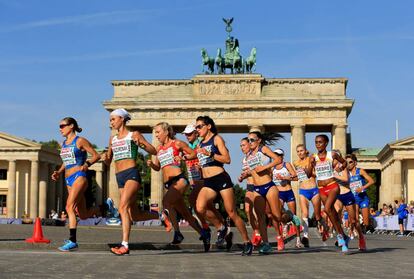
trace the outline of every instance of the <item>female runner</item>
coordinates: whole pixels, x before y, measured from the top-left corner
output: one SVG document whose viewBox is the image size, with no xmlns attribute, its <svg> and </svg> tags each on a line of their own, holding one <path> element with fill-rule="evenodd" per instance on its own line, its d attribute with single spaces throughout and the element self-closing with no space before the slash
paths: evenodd
<svg viewBox="0 0 414 279">
<path fill-rule="evenodd" d="M 206 215 L 207 209 L 211 207 L 218 194 L 223 200 L 225 210 L 236 226 L 241 234 L 244 243 L 242 255 L 251 255 L 253 250 L 253 246 L 249 239 L 244 222 L 237 213 L 235 206 L 235 199 L 232 180 L 223 167 L 224 163 L 229 164 L 231 160 L 228 150 L 222 137 L 217 134 L 217 129 L 213 120 L 208 116 L 199 116 L 196 120 L 196 128 L 199 134 L 203 139 L 197 150 L 197 155 L 201 167 L 204 180 L 204 184 L 199 194 L 196 206 L 199 213 L 203 215 L 206 219 L 215 217 Z M 223 225 L 217 236 L 227 239 L 227 249 L 231 249 L 232 239 L 232 234 L 227 226 Z"/>
<path fill-rule="evenodd" d="M 171 222 L 174 229 L 174 237 L 171 244 L 179 244 L 183 241 L 184 237 L 180 231 L 175 212 L 180 213 L 184 219 L 188 221 L 191 227 L 197 231 L 200 235 L 200 239 L 205 242 L 205 251 L 208 251 L 210 247 L 209 242 L 207 246 L 207 240 L 200 226 L 185 204 L 184 199 L 184 194 L 189 184 L 189 183 L 185 175 L 181 169 L 181 160 L 186 159 L 190 160 L 196 158 L 196 153 L 184 142 L 175 138 L 175 134 L 172 126 L 165 122 L 160 122 L 154 128 L 155 136 L 160 143 L 155 160 L 148 160 L 147 164 L 156 171 L 162 170 L 164 185 L 167 191 L 163 198 L 163 202 L 164 212 L 167 212 L 167 215 Z M 181 157 L 184 151 L 186 154 Z"/>
<path fill-rule="evenodd" d="M 256 213 L 260 232 L 263 242 L 259 249 L 259 253 L 264 254 L 269 254 L 273 250 L 269 243 L 268 238 L 266 222 L 266 205 L 268 205 L 270 210 L 270 216 L 274 225 L 281 220 L 281 209 L 278 198 L 279 192 L 272 179 L 271 172 L 272 168 L 281 162 L 282 158 L 278 155 L 272 152 L 270 148 L 265 144 L 272 144 L 283 136 L 277 133 L 270 133 L 264 134 L 255 131 L 249 133 L 248 138 L 250 145 L 250 152 L 247 158 L 246 162 L 249 168 L 249 175 L 252 177 L 254 186 L 254 209 Z"/>
<path fill-rule="evenodd" d="M 302 220 L 304 231 L 303 235 L 302 242 L 305 247 L 309 247 L 309 236 L 308 232 L 309 224 L 309 202 L 311 202 L 313 206 L 314 211 L 314 215 L 318 225 L 324 228 L 322 235 L 322 240 L 326 241 L 329 235 L 323 218 L 321 218 L 321 202 L 318 189 L 315 178 L 312 175 L 311 159 L 305 145 L 300 143 L 296 148 L 298 160 L 293 163 L 294 165 L 299 183 L 299 193 L 300 203 L 302 214 Z"/>
<path fill-rule="evenodd" d="M 155 148 L 149 143 L 146 140 L 140 132 L 136 131 L 132 132 L 127 129 L 126 124 L 131 118 L 128 112 L 124 109 L 120 108 L 111 112 L 110 117 L 110 126 L 117 131 L 117 135 L 111 136 L 109 143 L 108 151 L 102 154 L 106 164 L 110 165 L 112 158 L 115 162 L 115 168 L 116 178 L 120 194 L 120 202 L 118 210 L 121 216 L 122 224 L 122 242 L 120 246 L 111 248 L 111 252 L 116 255 L 121 256 L 129 253 L 129 239 L 132 221 L 141 221 L 159 218 L 158 213 L 142 211 L 138 208 L 137 201 L 137 195 L 138 191 L 141 186 L 141 178 L 136 163 L 139 146 L 151 155 L 157 154 Z"/>
<path fill-rule="evenodd" d="M 370 201 L 366 191 L 367 188 L 374 184 L 373 178 L 369 175 L 367 173 L 364 169 L 357 167 L 357 157 L 353 154 L 349 154 L 351 155 L 346 155 L 347 165 L 349 173 L 349 185 L 351 190 L 355 197 L 356 205 L 356 210 L 359 215 L 359 209 L 362 212 L 364 228 L 366 229 L 369 225 L 369 207 Z"/>
<path fill-rule="evenodd" d="M 348 252 L 348 246 L 349 238 L 345 234 L 342 227 L 337 213 L 334 207 L 335 202 L 340 191 L 339 186 L 334 177 L 334 170 L 337 164 L 340 163 L 339 172 L 346 168 L 346 161 L 336 152 L 327 151 L 326 148 L 329 142 L 329 138 L 325 135 L 322 134 L 315 137 L 315 144 L 317 151 L 317 153 L 313 155 L 311 163 L 314 173 L 316 177 L 319 189 L 319 193 L 323 202 L 325 211 L 332 223 L 334 228 L 338 234 L 337 237 L 338 245 L 342 247 L 342 252 Z"/>
<path fill-rule="evenodd" d="M 249 166 L 247 165 L 247 161 L 250 150 L 249 142 L 247 136 L 241 140 L 240 145 L 241 150 L 245 156 L 243 157 L 242 162 L 242 172 L 237 181 L 242 182 L 246 177 L 247 184 L 245 197 L 244 202 L 245 211 L 249 222 L 253 230 L 252 243 L 256 247 L 261 244 L 262 240 L 258 226 L 257 219 L 254 212 L 254 188 L 253 179 L 249 174 L 248 176 L 249 170 Z"/>
<path fill-rule="evenodd" d="M 278 147 L 274 152 L 282 158 L 282 161 L 276 165 L 273 169 L 273 181 L 277 187 L 279 191 L 280 206 L 282 209 L 285 203 L 286 203 L 290 211 L 296 216 L 296 201 L 294 193 L 291 186 L 291 181 L 297 180 L 297 176 L 295 170 L 289 162 L 283 162 L 284 155 L 284 151 Z M 300 226 L 295 225 L 296 227 L 296 248 L 302 248 L 303 244 L 301 243 L 300 234 Z"/>
<path fill-rule="evenodd" d="M 77 133 L 80 133 L 82 130 L 75 119 L 71 117 L 67 117 L 62 119 L 59 125 L 60 131 L 62 135 L 65 139 L 61 147 L 60 155 L 62 159 L 63 163 L 58 171 L 54 171 L 51 177 L 53 181 L 57 181 L 61 173 L 65 172 L 65 181 L 67 186 L 68 194 L 66 205 L 66 210 L 68 215 L 70 236 L 58 250 L 65 252 L 72 251 L 78 248 L 76 233 L 77 224 L 76 213 L 82 219 L 89 218 L 100 211 L 96 208 L 86 208 L 86 203 L 84 193 L 88 186 L 86 175 L 88 168 L 100 159 L 100 155 L 95 150 L 87 139 L 78 136 Z M 92 157 L 87 160 L 88 152 Z"/>
</svg>

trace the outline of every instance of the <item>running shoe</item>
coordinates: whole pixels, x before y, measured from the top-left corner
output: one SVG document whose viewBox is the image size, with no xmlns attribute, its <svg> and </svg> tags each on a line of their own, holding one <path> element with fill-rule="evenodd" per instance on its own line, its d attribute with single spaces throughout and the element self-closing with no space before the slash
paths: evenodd
<svg viewBox="0 0 414 279">
<path fill-rule="evenodd" d="M 351 239 L 347 236 L 346 235 L 344 239 L 343 237 L 343 245 L 341 245 L 342 252 L 345 253 L 349 251 L 348 249 L 348 245 L 350 240 Z M 338 238 L 338 246 L 341 242 Z"/>
<path fill-rule="evenodd" d="M 342 235 L 338 234 L 337 236 L 338 246 L 340 247 L 344 245 L 345 245 L 345 240 Z"/>
<path fill-rule="evenodd" d="M 166 231 L 169 232 L 172 230 L 172 225 L 168 218 L 169 213 L 167 209 L 165 209 L 161 212 L 160 217 L 161 222 L 165 228 Z"/>
<path fill-rule="evenodd" d="M 173 245 L 177 245 L 181 243 L 184 239 L 184 237 L 180 231 L 175 231 L 174 233 L 174 237 L 172 242 L 170 243 Z"/>
<path fill-rule="evenodd" d="M 285 247 L 284 242 L 284 241 L 283 237 L 279 236 L 276 237 L 277 243 L 277 247 L 278 251 L 283 251 Z"/>
<path fill-rule="evenodd" d="M 230 251 L 232 247 L 233 243 L 233 232 L 230 231 L 225 238 L 226 243 L 226 247 L 225 247 L 227 251 Z"/>
<path fill-rule="evenodd" d="M 297 238 L 297 240 L 295 246 L 297 248 L 303 248 L 304 246 L 301 241 L 300 238 Z"/>
<path fill-rule="evenodd" d="M 118 247 L 112 247 L 110 251 L 114 254 L 118 256 L 129 255 L 129 248 L 126 247 L 122 245 Z"/>
<path fill-rule="evenodd" d="M 262 243 L 262 239 L 260 235 L 261 234 L 258 234 L 254 233 L 254 236 L 252 238 L 252 244 L 256 247 L 257 247 Z"/>
<path fill-rule="evenodd" d="M 302 237 L 302 240 L 301 241 L 304 246 L 304 247 L 309 248 L 309 241 L 308 237 Z"/>
<path fill-rule="evenodd" d="M 272 251 L 273 250 L 270 244 L 268 243 L 262 243 L 259 249 L 259 253 L 262 254 L 270 254 Z"/>
<path fill-rule="evenodd" d="M 65 240 L 63 245 L 60 247 L 58 249 L 63 252 L 67 252 L 74 251 L 78 249 L 78 244 L 74 242 L 73 242 L 70 240 Z"/>
<path fill-rule="evenodd" d="M 205 252 L 208 252 L 210 249 L 211 235 L 211 231 L 208 227 L 208 229 L 202 229 L 200 238 L 199 239 L 203 241 L 204 249 Z"/>
<path fill-rule="evenodd" d="M 250 241 L 246 243 L 244 243 L 242 252 L 242 256 L 250 256 L 252 254 L 253 250 L 253 245 Z"/>
<path fill-rule="evenodd" d="M 359 241 L 359 251 L 366 251 L 366 242 L 364 237 L 362 236 L 360 236 Z"/>
<path fill-rule="evenodd" d="M 223 247 L 224 245 L 225 238 L 230 232 L 230 228 L 227 226 L 225 226 L 222 230 L 218 230 L 217 234 L 217 238 L 216 245 L 219 247 Z"/>
</svg>

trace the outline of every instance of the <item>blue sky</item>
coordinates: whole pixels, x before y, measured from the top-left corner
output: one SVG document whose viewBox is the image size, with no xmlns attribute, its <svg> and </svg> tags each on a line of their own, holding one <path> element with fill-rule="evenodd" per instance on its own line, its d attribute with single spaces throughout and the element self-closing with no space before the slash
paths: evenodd
<svg viewBox="0 0 414 279">
<path fill-rule="evenodd" d="M 113 91 L 110 81 L 120 79 L 188 79 L 201 71 L 200 49 L 204 47 L 210 52 L 224 45 L 225 34 L 222 18 L 234 17 L 233 35 L 239 39 L 242 54 L 246 55 L 254 45 L 258 50 L 257 72 L 266 77 L 278 78 L 293 77 L 345 77 L 349 79 L 347 95 L 356 101 L 349 122 L 354 147 L 380 147 L 395 139 L 395 120 L 399 120 L 400 138 L 414 135 L 411 110 L 414 106 L 411 89 L 414 78 L 414 21 L 412 15 L 414 2 L 410 1 L 251 1 L 107 1 L 96 0 L 48 1 L 0 0 L 0 103 L 1 131 L 38 141 L 61 140 L 57 127 L 59 120 L 68 115 L 75 116 L 84 130 L 83 135 L 101 147 L 106 146 L 109 137 L 108 116 L 102 105 L 102 101 L 111 99 Z M 242 135 L 226 135 L 235 163 L 239 161 L 238 140 Z M 282 148 L 289 149 L 289 134 L 281 144 Z M 238 165 L 230 167 L 235 174 Z"/>
</svg>

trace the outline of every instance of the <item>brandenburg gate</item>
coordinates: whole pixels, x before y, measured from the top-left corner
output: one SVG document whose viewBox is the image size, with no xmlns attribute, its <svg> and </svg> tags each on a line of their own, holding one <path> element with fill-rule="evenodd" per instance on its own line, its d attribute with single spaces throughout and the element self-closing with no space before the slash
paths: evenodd
<svg viewBox="0 0 414 279">
<path fill-rule="evenodd" d="M 114 92 L 113 98 L 102 103 L 109 112 L 117 108 L 126 108 L 130 113 L 133 119 L 127 123 L 133 129 L 137 129 L 144 133 L 151 133 L 157 123 L 164 121 L 174 126 L 176 131 L 181 131 L 188 123 L 194 123 L 196 118 L 201 115 L 207 115 L 213 118 L 221 133 L 245 133 L 255 130 L 264 131 L 291 132 L 291 161 L 296 159 L 296 145 L 305 143 L 305 132 L 328 132 L 332 134 L 332 147 L 346 153 L 346 140 L 347 118 L 351 111 L 354 101 L 346 97 L 347 78 L 267 78 L 254 72 L 256 65 L 256 47 L 251 48 L 250 56 L 243 58 L 240 52 L 238 40 L 231 35 L 233 18 L 224 19 L 227 34 L 224 57 L 219 47 L 216 58 L 209 56 L 206 49 L 201 49 L 203 71 L 207 67 L 205 74 L 197 75 L 187 80 L 124 80 L 112 81 Z M 163 186 L 160 172 L 151 171 L 151 203 L 162 206 Z M 118 193 L 113 164 L 110 169 L 108 195 L 118 204 Z M 153 133 L 153 146 L 159 145 Z M 297 185 L 292 185 L 294 189 L 297 195 Z M 225 72 L 230 68 L 230 73 Z"/>
<path fill-rule="evenodd" d="M 291 161 L 296 159 L 296 146 L 301 143 L 305 143 L 305 136 L 307 132 L 327 132 L 332 134 L 332 149 L 339 149 L 344 155 L 346 151 L 346 140 L 347 118 L 352 109 L 354 101 L 346 97 L 347 78 L 266 78 L 259 74 L 202 74 L 187 80 L 127 80 L 111 81 L 114 88 L 114 94 L 112 99 L 104 102 L 104 107 L 109 111 L 122 107 L 128 110 L 132 117 L 129 126 L 144 133 L 150 133 L 155 125 L 162 121 L 172 124 L 177 131 L 181 131 L 185 125 L 194 122 L 199 115 L 208 115 L 214 119 L 218 127 L 220 133 L 246 133 L 252 130 L 286 132 L 291 132 Z M 163 186 L 160 173 L 152 170 L 151 177 L 151 203 L 162 204 Z M 117 204 L 118 198 L 118 190 L 113 167 L 111 167 L 108 194 Z M 159 145 L 153 133 L 153 145 Z"/>
</svg>

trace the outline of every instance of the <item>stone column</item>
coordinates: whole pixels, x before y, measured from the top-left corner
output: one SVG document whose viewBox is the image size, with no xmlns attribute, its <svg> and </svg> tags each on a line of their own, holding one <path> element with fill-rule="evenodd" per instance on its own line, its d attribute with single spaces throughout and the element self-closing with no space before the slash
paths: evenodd
<svg viewBox="0 0 414 279">
<path fill-rule="evenodd" d="M 291 155 L 290 162 L 292 163 L 298 159 L 296 148 L 298 144 L 305 144 L 305 126 L 303 125 L 291 125 L 291 149 L 290 151 Z M 300 219 L 302 215 L 299 200 L 299 183 L 296 181 L 292 181 L 291 184 L 293 190 L 295 194 L 296 200 L 297 198 L 296 207 L 296 214 Z M 287 160 L 285 157 L 285 161 Z"/>
<path fill-rule="evenodd" d="M 15 218 L 16 216 L 16 164 L 16 160 L 11 160 L 9 161 L 8 172 L 8 179 L 7 177 L 8 182 L 7 203 L 7 217 L 10 218 Z"/>
<path fill-rule="evenodd" d="M 341 125 L 333 125 L 332 130 L 332 144 L 333 148 L 331 149 L 339 149 L 343 157 L 344 156 L 346 155 L 346 129 L 347 125 L 343 124 Z"/>
<path fill-rule="evenodd" d="M 33 160 L 32 162 L 31 160 L 31 172 L 30 177 L 31 175 L 30 184 L 30 218 L 34 218 L 38 217 L 38 195 L 39 181 L 38 177 L 39 169 L 39 163 L 37 160 Z"/>
<path fill-rule="evenodd" d="M 156 171 L 151 169 L 151 194 L 150 198 L 151 204 L 157 204 L 160 211 L 162 210 L 162 202 L 164 191 L 163 185 L 163 181 L 161 171 Z M 154 129 L 152 132 L 152 144 L 156 149 L 159 144 L 158 140 L 156 139 Z"/>
<path fill-rule="evenodd" d="M 396 199 L 400 200 L 403 194 L 402 175 L 402 161 L 396 159 L 393 164 L 392 169 L 392 177 L 393 175 L 392 184 L 392 189 L 391 194 L 392 192 L 392 198 L 391 196 L 392 201 Z"/>
<path fill-rule="evenodd" d="M 293 162 L 297 160 L 298 159 L 296 151 L 296 148 L 298 144 L 305 144 L 305 126 L 303 125 L 291 125 L 291 162 Z"/>
<path fill-rule="evenodd" d="M 57 212 L 56 201 L 56 196 L 57 190 L 56 192 L 57 183 L 56 183 L 50 178 L 52 174 L 55 169 L 55 165 L 51 164 L 48 164 L 47 175 L 47 180 L 48 189 L 47 193 L 48 193 L 47 203 L 47 207 L 50 209 L 56 210 Z"/>
<path fill-rule="evenodd" d="M 40 163 L 40 171 L 39 192 L 39 201 L 38 205 L 39 207 L 39 211 L 38 216 L 41 218 L 46 218 L 47 216 L 47 174 L 48 168 L 47 164 L 43 162 L 44 163 Z"/>
<path fill-rule="evenodd" d="M 103 194 L 102 196 L 103 190 L 103 171 L 101 170 L 97 170 L 96 173 L 96 180 L 97 184 L 96 191 L 96 206 L 101 206 L 103 201 Z"/>
</svg>

